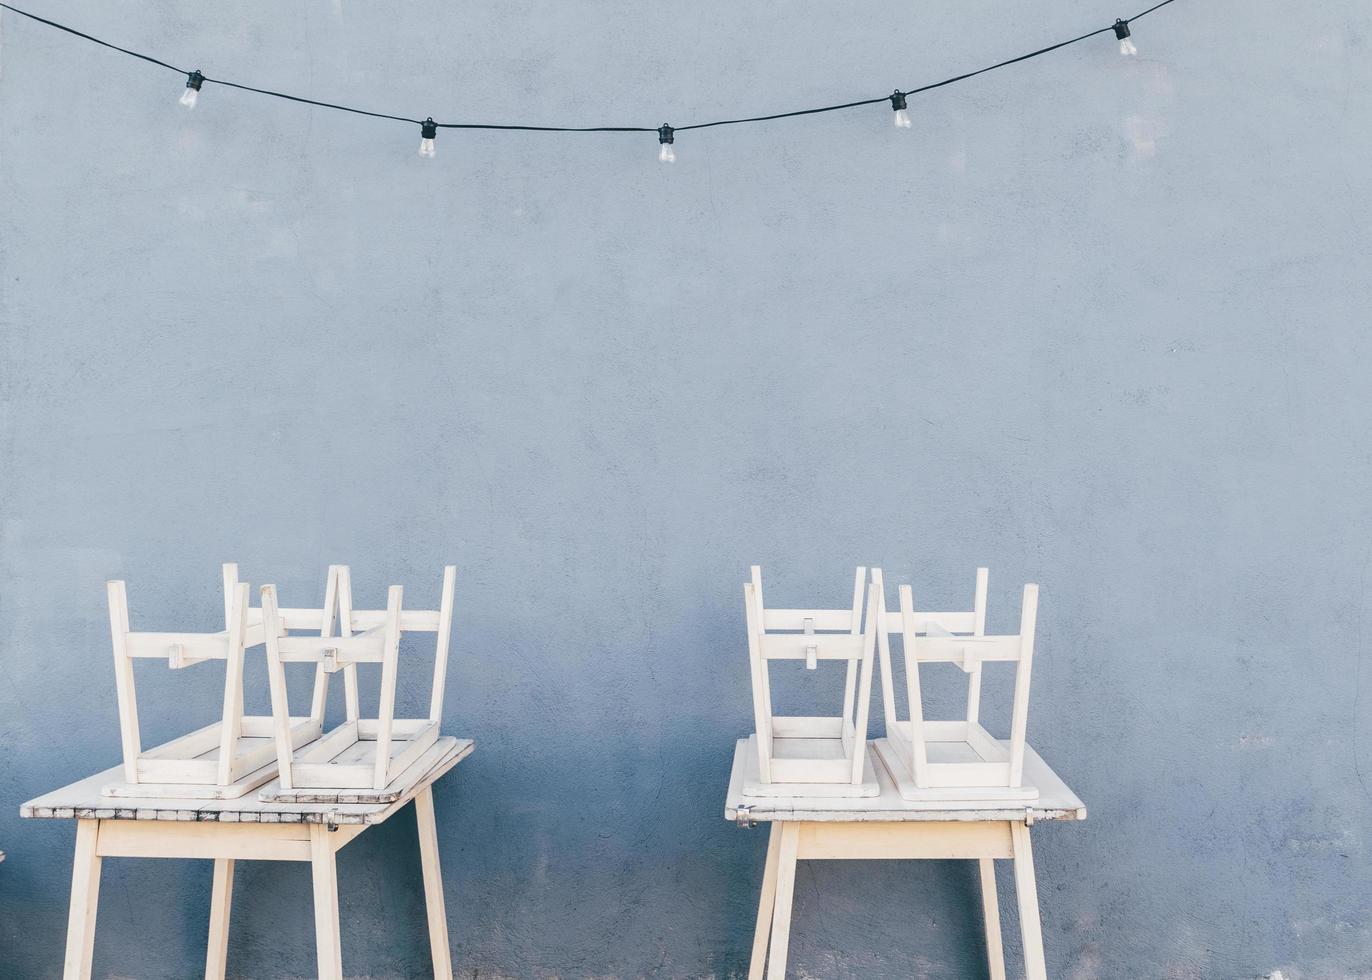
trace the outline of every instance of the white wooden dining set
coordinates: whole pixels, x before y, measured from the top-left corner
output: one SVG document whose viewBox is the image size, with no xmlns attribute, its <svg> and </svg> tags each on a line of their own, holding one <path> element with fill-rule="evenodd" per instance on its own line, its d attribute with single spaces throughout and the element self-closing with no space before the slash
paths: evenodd
<svg viewBox="0 0 1372 980">
<path fill-rule="evenodd" d="M 1012 860 L 1026 977 L 1045 980 L 1046 969 L 1029 828 L 1040 820 L 1085 820 L 1085 806 L 1027 743 L 1028 708 L 1038 605 L 1038 585 L 1024 585 L 1018 631 L 999 635 L 986 633 L 988 570 L 978 568 L 971 610 L 938 613 L 917 607 L 911 585 L 900 585 L 896 610 L 888 610 L 882 569 L 856 569 L 851 607 L 823 609 L 776 608 L 765 605 L 760 567 L 743 587 L 752 678 L 755 732 L 737 743 L 724 816 L 746 827 L 767 821 L 771 825 L 749 972 L 750 980 L 785 978 L 797 860 L 973 859 L 978 860 L 988 973 L 992 980 L 1004 980 L 1005 970 L 994 860 Z M 771 664 L 800 660 L 815 672 L 823 660 L 844 664 L 842 712 L 826 716 L 778 716 L 772 706 Z M 921 678 L 935 664 L 953 665 L 966 673 L 966 701 L 956 720 L 926 719 Z M 1015 667 L 1008 740 L 995 738 L 981 722 L 982 671 L 999 662 Z M 885 735 L 869 743 L 867 738 L 873 677 L 879 670 Z M 904 671 L 903 692 L 896 686 L 897 665 Z M 901 664 L 893 658 L 893 640 L 900 645 Z M 906 718 L 899 717 L 898 700 L 906 701 Z"/>
<path fill-rule="evenodd" d="M 440 734 L 454 607 L 455 567 L 445 568 L 437 610 L 404 609 L 402 586 L 390 586 L 384 609 L 355 609 L 348 566 L 330 566 L 320 608 L 282 607 L 272 584 L 260 587 L 260 606 L 251 607 L 249 584 L 239 581 L 236 564 L 223 565 L 223 628 L 210 632 L 152 632 L 132 629 L 124 581 L 107 583 L 123 764 L 23 804 L 21 816 L 76 819 L 77 827 L 63 976 L 82 979 L 91 975 L 102 858 L 116 857 L 213 859 L 214 864 L 205 977 L 225 977 L 235 860 L 302 861 L 311 865 L 318 977 L 341 978 L 342 970 L 336 854 L 341 848 L 409 803 L 415 807 L 434 976 L 453 977 L 431 785 L 474 750 L 474 742 Z M 226 663 L 220 720 L 151 749 L 142 745 L 134 672 L 137 660 L 160 660 L 176 671 L 210 661 Z M 425 718 L 395 718 L 402 636 L 415 632 L 436 634 L 430 703 Z M 253 717 L 244 713 L 244 673 L 248 653 L 264 647 L 272 714 Z M 292 714 L 286 683 L 287 665 L 306 664 L 314 674 L 308 714 Z M 380 666 L 380 688 L 375 717 L 362 717 L 358 670 L 361 663 Z M 335 673 L 344 675 L 344 721 L 326 733 L 323 729 L 329 682 Z"/>
<path fill-rule="evenodd" d="M 235 860 L 303 861 L 311 865 L 318 977 L 342 978 L 337 851 L 409 803 L 415 806 L 434 977 L 453 977 L 431 786 L 473 751 L 474 741 L 441 734 L 457 571 L 445 567 L 437 610 L 405 609 L 401 585 L 388 588 L 384 608 L 355 609 L 349 566 L 329 566 L 319 608 L 282 606 L 273 585 L 260 586 L 258 606 L 234 564 L 223 565 L 223 628 L 203 633 L 132 630 L 124 581 L 107 585 L 123 764 L 27 802 L 21 816 L 74 819 L 77 825 L 64 968 L 68 979 L 91 976 L 102 858 L 205 858 L 213 861 L 205 977 L 226 977 Z M 743 588 L 755 731 L 736 745 L 724 816 L 744 826 L 771 823 L 749 972 L 750 980 L 785 978 L 798 860 L 967 858 L 978 860 L 988 971 L 993 980 L 1005 978 L 994 860 L 1011 859 L 1028 980 L 1047 978 L 1029 833 L 1035 821 L 1085 819 L 1085 806 L 1025 741 L 1039 588 L 1025 585 L 1017 633 L 987 634 L 987 572 L 979 568 L 971 610 L 936 613 L 917 609 L 910 585 L 899 586 L 895 609 L 888 609 L 882 570 L 857 568 L 851 607 L 819 609 L 767 607 L 758 566 Z M 226 663 L 220 720 L 151 749 L 142 745 L 133 665 L 139 660 L 158 660 L 177 670 L 214 660 Z M 829 660 L 844 664 L 841 713 L 825 716 L 782 716 L 773 711 L 771 668 L 779 660 L 801 661 L 810 672 Z M 429 712 L 420 718 L 395 718 L 402 640 L 406 633 L 435 633 Z M 920 675 L 936 663 L 955 665 L 967 674 L 966 709 L 956 721 L 926 720 Z M 1015 666 L 1008 739 L 996 739 L 980 721 L 982 669 L 998 662 Z M 245 663 L 257 646 L 264 650 L 271 715 L 244 713 Z M 291 713 L 285 673 L 296 663 L 314 671 L 308 713 Z M 358 665 L 380 667 L 376 716 L 362 716 Z M 325 732 L 329 681 L 343 674 L 343 721 Z M 879 672 L 886 734 L 868 743 L 873 679 Z"/>
</svg>

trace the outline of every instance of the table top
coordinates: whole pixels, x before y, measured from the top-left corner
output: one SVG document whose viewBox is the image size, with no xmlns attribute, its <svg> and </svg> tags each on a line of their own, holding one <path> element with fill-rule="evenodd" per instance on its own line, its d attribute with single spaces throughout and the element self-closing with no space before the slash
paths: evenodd
<svg viewBox="0 0 1372 980">
<path fill-rule="evenodd" d="M 738 740 L 726 799 L 725 818 L 740 823 L 751 821 L 883 822 L 934 821 L 1023 821 L 1028 814 L 1034 820 L 1085 820 L 1086 806 L 1031 747 L 1025 746 L 1024 781 L 1039 788 L 1038 800 L 1010 803 L 1003 801 L 933 801 L 915 802 L 904 800 L 870 743 L 867 747 L 868 763 L 876 773 L 881 794 L 870 798 L 808 798 L 744 796 L 742 790 L 748 765 L 756 766 L 756 755 L 748 750 L 749 738 Z"/>
<path fill-rule="evenodd" d="M 336 825 L 379 824 L 454 767 L 474 750 L 474 740 L 444 736 L 435 743 L 435 748 L 442 747 L 432 764 L 411 776 L 407 769 L 405 784 L 396 800 L 385 803 L 302 803 L 262 802 L 256 790 L 232 800 L 110 798 L 102 795 L 103 786 L 122 780 L 122 768 L 115 767 L 24 803 L 19 810 L 22 818 L 104 819 L 244 823 L 327 823 Z M 277 787 L 275 780 L 266 787 Z"/>
</svg>

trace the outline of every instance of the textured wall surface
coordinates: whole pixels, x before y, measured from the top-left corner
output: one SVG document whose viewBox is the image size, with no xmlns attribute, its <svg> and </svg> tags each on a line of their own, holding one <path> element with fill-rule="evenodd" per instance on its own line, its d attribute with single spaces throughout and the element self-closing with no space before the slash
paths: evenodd
<svg viewBox="0 0 1372 980">
<path fill-rule="evenodd" d="M 658 165 L 653 136 L 440 135 L 437 160 L 417 158 L 418 131 L 207 86 L 195 113 L 177 107 L 180 79 L 7 14 L 0 18 L 0 438 L 0 974 L 59 974 L 74 827 L 18 820 L 20 801 L 117 762 L 117 724 L 102 582 L 128 578 L 135 625 L 193 628 L 214 622 L 220 561 L 305 602 L 319 599 L 325 563 L 349 561 L 364 599 L 399 580 L 411 602 L 434 600 L 443 562 L 461 566 L 446 727 L 480 745 L 436 793 L 456 961 L 466 977 L 730 977 L 744 972 L 766 836 L 721 819 L 732 741 L 751 729 L 740 582 L 761 561 L 775 602 L 843 604 L 854 563 L 880 564 L 937 605 L 967 599 L 976 563 L 991 566 L 991 626 L 1014 625 L 1022 582 L 1043 584 L 1030 739 L 1090 804 L 1091 820 L 1035 834 L 1050 974 L 1059 977 L 1333 977 L 1372 974 L 1372 668 L 1367 659 L 1372 538 L 1368 309 L 1372 9 L 1362 0 L 1275 4 L 1183 0 L 1135 25 L 1140 57 L 1122 60 L 1109 37 L 912 101 L 913 130 L 896 131 L 886 108 L 681 135 L 676 166 Z M 876 3 L 462 5 L 28 2 L 35 10 L 208 73 L 406 114 L 525 123 L 674 124 L 879 95 L 1010 56 L 1135 12 L 1101 4 L 968 1 L 907 10 Z M 969 864 L 802 865 L 791 963 L 798 977 L 983 976 L 974 870 Z M 95 961 L 97 975 L 181 978 L 201 969 L 210 873 L 207 863 L 107 861 Z M 424 976 L 428 968 L 413 817 L 407 812 L 341 854 L 345 967 L 359 976 Z M 240 865 L 229 970 L 245 978 L 312 974 L 309 874 L 296 865 Z M 218 678 L 211 667 L 173 674 L 150 665 L 139 674 L 150 743 L 215 716 Z M 423 668 L 402 678 L 401 705 L 415 711 L 426 693 Z"/>
</svg>

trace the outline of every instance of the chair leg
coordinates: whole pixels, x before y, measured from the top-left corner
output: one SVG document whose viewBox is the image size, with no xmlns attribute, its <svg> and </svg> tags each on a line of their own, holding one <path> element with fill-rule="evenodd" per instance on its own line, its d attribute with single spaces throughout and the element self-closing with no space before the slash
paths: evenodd
<svg viewBox="0 0 1372 980">
<path fill-rule="evenodd" d="M 311 860 L 318 971 L 319 980 L 342 980 L 337 881 L 335 855 L 327 825 L 322 824 L 310 824 Z"/>
<path fill-rule="evenodd" d="M 1012 822 L 1010 826 L 1016 891 L 1021 927 L 1025 966 L 1027 980 L 1043 980 L 1047 978 L 1035 874 L 1028 826 L 1019 822 Z"/>
<path fill-rule="evenodd" d="M 426 787 L 416 795 L 414 801 L 418 830 L 428 925 L 435 980 L 452 980 L 453 975 L 442 880 L 439 861 L 438 842 L 431 787 Z"/>
<path fill-rule="evenodd" d="M 765 964 L 776 891 L 776 884 L 779 853 L 779 843 L 783 826 L 782 822 L 772 821 L 770 826 L 764 873 L 755 928 L 755 934 L 749 970 L 749 980 L 762 980 Z"/>
<path fill-rule="evenodd" d="M 64 969 L 64 980 L 89 980 L 91 974 L 94 938 L 102 862 L 96 847 L 100 821 L 95 819 L 82 819 L 77 821 L 77 830 L 72 878 Z"/>
<path fill-rule="evenodd" d="M 800 827 L 799 823 L 783 822 L 777 863 L 776 892 L 773 914 L 771 942 L 767 974 L 768 980 L 784 980 L 787 960 Z"/>
<path fill-rule="evenodd" d="M 230 925 L 234 869 L 235 863 L 233 859 L 215 858 L 214 865 L 205 973 L 206 980 L 224 980 L 226 973 L 227 947 Z"/>
<path fill-rule="evenodd" d="M 979 867 L 989 976 L 991 980 L 1005 980 L 1005 969 L 999 904 L 995 874 L 994 858 L 979 858 Z"/>
</svg>

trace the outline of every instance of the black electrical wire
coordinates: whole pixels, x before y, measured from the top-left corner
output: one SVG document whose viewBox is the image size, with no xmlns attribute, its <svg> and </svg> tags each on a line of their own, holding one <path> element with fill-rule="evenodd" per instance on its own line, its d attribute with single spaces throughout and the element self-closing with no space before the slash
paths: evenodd
<svg viewBox="0 0 1372 980">
<path fill-rule="evenodd" d="M 204 82 L 313 106 L 423 126 L 423 120 L 306 98 L 204 75 Z M 903 91 L 905 96 L 922 93 L 1037 57 L 1114 30 L 1110 25 L 989 66 Z M 685 131 L 729 125 L 760 122 L 835 111 L 890 102 L 890 95 L 880 97 L 773 114 L 729 119 L 672 127 L 673 131 Z M 543 132 L 659 132 L 658 126 L 601 126 L 577 127 L 471 123 L 437 123 L 438 128 L 448 129 Z M 187 76 L 189 72 L 154 57 L 124 48 L 52 20 L 39 16 L 0 1 L 1 8 L 104 47 Z M 1175 1 L 1162 0 L 1153 6 L 1123 21 L 1127 24 Z"/>
</svg>

